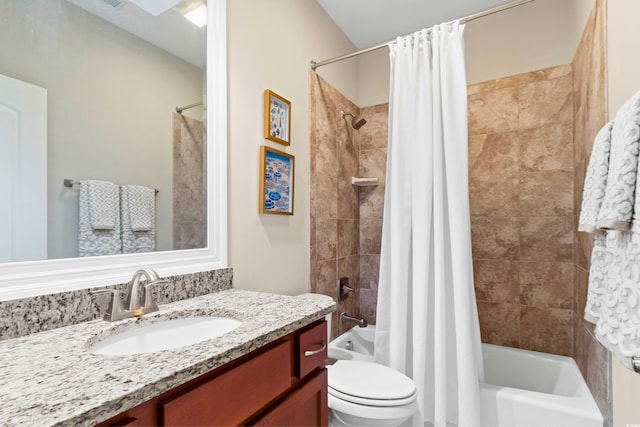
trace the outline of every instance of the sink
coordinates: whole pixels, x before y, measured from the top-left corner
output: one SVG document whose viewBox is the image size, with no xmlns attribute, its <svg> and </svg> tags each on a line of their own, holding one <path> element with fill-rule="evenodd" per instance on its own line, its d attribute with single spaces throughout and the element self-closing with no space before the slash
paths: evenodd
<svg viewBox="0 0 640 427">
<path fill-rule="evenodd" d="M 157 352 L 191 345 L 226 334 L 239 326 L 243 322 L 227 317 L 198 316 L 185 318 L 163 320 L 144 326 L 131 328 L 110 336 L 98 342 L 90 347 L 90 352 L 97 355 L 114 356 L 119 356 Z"/>
</svg>

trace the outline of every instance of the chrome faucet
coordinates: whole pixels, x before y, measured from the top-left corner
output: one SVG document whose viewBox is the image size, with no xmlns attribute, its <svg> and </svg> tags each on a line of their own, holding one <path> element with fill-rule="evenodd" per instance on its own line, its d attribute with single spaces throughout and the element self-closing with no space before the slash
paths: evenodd
<svg viewBox="0 0 640 427">
<path fill-rule="evenodd" d="M 366 327 L 367 323 L 365 319 L 362 319 L 354 317 L 349 315 L 345 312 L 340 313 L 340 322 L 341 326 L 345 321 L 351 321 L 355 323 L 360 327 Z"/>
<path fill-rule="evenodd" d="M 130 291 L 125 304 L 126 309 L 123 309 L 119 291 L 115 289 L 97 289 L 90 292 L 94 294 L 111 293 L 112 297 L 109 308 L 103 320 L 111 321 L 115 321 L 133 317 L 139 317 L 145 314 L 157 311 L 159 310 L 151 292 L 150 287 L 161 283 L 166 283 L 166 280 L 162 280 L 154 270 L 148 269 L 142 269 L 135 272 L 132 278 Z M 140 306 L 139 295 L 139 289 L 142 277 L 146 279 L 146 283 L 143 284 L 144 292 L 144 305 Z"/>
</svg>

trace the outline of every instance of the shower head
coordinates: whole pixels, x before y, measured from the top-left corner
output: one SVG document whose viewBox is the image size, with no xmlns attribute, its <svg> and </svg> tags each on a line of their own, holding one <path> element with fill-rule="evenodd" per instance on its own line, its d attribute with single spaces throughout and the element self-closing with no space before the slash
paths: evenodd
<svg viewBox="0 0 640 427">
<path fill-rule="evenodd" d="M 357 130 L 359 129 L 366 124 L 367 121 L 362 117 L 360 116 L 355 116 L 354 114 L 347 112 L 341 111 L 341 115 L 343 119 L 347 116 L 351 116 L 352 117 L 351 124 L 354 129 Z"/>
</svg>

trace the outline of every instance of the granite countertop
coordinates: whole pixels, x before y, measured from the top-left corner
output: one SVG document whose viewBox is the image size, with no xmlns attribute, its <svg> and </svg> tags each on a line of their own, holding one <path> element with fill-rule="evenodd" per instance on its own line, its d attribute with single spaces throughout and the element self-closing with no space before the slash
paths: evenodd
<svg viewBox="0 0 640 427">
<path fill-rule="evenodd" d="M 334 302 L 320 302 L 305 298 L 238 290 L 227 290 L 160 306 L 160 311 L 146 315 L 139 319 L 128 319 L 116 322 L 96 320 L 0 342 L 0 426 L 56 426 L 60 425 L 89 426 L 105 420 L 260 347 L 318 319 L 334 310 Z M 162 319 L 195 315 L 213 315 L 233 317 L 243 322 L 239 327 L 223 336 L 185 347 L 138 355 L 111 357 L 93 355 L 88 350 L 90 345 L 101 338 L 132 326 L 143 325 Z"/>
</svg>

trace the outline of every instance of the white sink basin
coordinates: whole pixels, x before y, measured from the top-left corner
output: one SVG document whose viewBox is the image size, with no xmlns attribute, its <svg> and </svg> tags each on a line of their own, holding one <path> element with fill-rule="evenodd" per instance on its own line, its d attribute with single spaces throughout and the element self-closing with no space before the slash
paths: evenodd
<svg viewBox="0 0 640 427">
<path fill-rule="evenodd" d="M 233 318 L 223 317 L 200 316 L 159 321 L 146 326 L 132 328 L 106 338 L 91 346 L 90 350 L 92 354 L 110 356 L 120 356 L 156 352 L 195 344 L 227 333 L 238 327 L 242 322 Z"/>
</svg>

